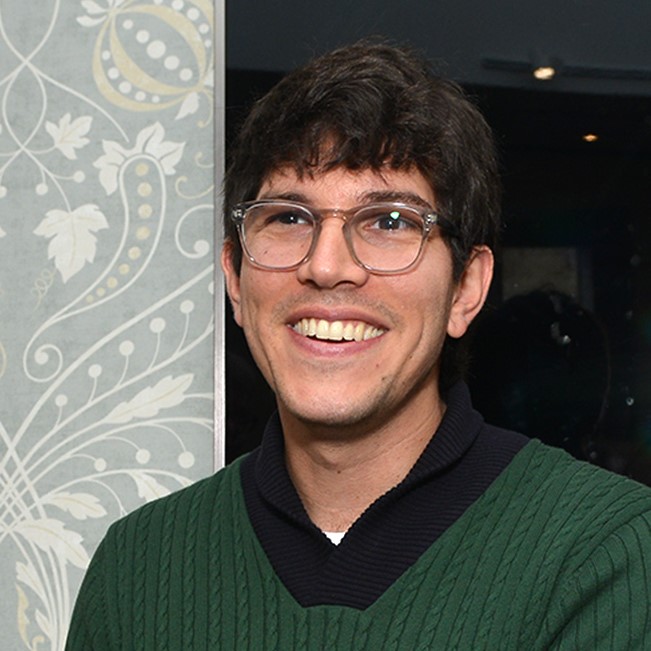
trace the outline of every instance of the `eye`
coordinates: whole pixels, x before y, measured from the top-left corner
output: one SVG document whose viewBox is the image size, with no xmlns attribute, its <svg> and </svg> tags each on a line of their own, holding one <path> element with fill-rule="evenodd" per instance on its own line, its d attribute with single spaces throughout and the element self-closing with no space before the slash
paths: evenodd
<svg viewBox="0 0 651 651">
<path fill-rule="evenodd" d="M 310 215 L 306 211 L 287 206 L 275 206 L 265 210 L 264 219 L 264 227 L 283 226 L 307 226 L 312 225 L 313 221 Z"/>
<path fill-rule="evenodd" d="M 422 230 L 422 221 L 419 215 L 414 211 L 396 207 L 375 207 L 369 209 L 364 215 L 362 219 L 365 229 L 369 230 L 392 231 L 416 231 L 420 233 Z"/>
<path fill-rule="evenodd" d="M 306 224 L 310 221 L 304 212 L 290 209 L 282 209 L 284 210 L 279 210 L 267 216 L 267 223 L 274 223 L 286 225 L 293 225 Z"/>
<path fill-rule="evenodd" d="M 278 234 L 284 233 L 290 230 L 303 231 L 312 229 L 314 220 L 310 213 L 299 206 L 281 203 L 277 204 L 267 203 L 254 205 L 248 212 L 246 226 L 249 236 L 255 233 Z"/>
</svg>

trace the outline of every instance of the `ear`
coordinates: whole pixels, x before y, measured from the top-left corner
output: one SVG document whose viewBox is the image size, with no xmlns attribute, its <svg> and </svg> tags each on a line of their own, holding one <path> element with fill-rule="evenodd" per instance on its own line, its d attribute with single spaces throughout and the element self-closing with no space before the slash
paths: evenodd
<svg viewBox="0 0 651 651">
<path fill-rule="evenodd" d="M 221 265 L 225 279 L 226 285 L 226 290 L 230 300 L 233 312 L 234 318 L 237 324 L 242 328 L 240 281 L 239 272 L 234 268 L 233 259 L 233 241 L 226 239 L 223 245 L 221 253 Z"/>
<path fill-rule="evenodd" d="M 448 322 L 447 332 L 451 337 L 458 338 L 464 335 L 474 318 L 478 314 L 485 302 L 493 274 L 494 261 L 492 251 L 486 246 L 482 245 L 474 248 L 455 290 Z"/>
</svg>

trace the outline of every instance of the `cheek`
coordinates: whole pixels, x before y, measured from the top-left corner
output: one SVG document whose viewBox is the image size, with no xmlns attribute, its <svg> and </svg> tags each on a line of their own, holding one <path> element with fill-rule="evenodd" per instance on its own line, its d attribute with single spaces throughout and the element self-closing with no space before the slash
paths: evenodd
<svg viewBox="0 0 651 651">
<path fill-rule="evenodd" d="M 259 311 L 258 307 L 253 297 L 248 296 L 245 300 L 242 301 L 240 311 L 240 325 L 243 329 L 248 340 L 255 337 L 262 327 L 261 319 L 258 317 Z"/>
<path fill-rule="evenodd" d="M 241 279 L 240 322 L 239 322 L 244 331 L 246 338 L 253 353 L 258 357 L 261 350 L 265 347 L 264 342 L 272 340 L 267 332 L 271 323 L 271 313 L 276 302 L 269 279 L 261 278 L 256 274 L 243 272 Z"/>
<path fill-rule="evenodd" d="M 248 347 L 258 367 L 268 382 L 269 380 L 267 369 L 268 352 L 265 343 L 270 340 L 265 334 L 261 325 L 261 321 L 257 316 L 257 312 L 254 305 L 250 302 L 245 302 L 242 307 L 242 313 L 241 326 L 243 330 Z"/>
<path fill-rule="evenodd" d="M 405 306 L 403 314 L 412 314 L 412 323 L 420 329 L 419 344 L 429 349 L 434 354 L 439 351 L 446 336 L 450 316 L 453 293 L 449 287 L 438 287 L 431 285 L 429 291 L 420 296 L 418 300 L 413 302 L 409 307 Z"/>
</svg>

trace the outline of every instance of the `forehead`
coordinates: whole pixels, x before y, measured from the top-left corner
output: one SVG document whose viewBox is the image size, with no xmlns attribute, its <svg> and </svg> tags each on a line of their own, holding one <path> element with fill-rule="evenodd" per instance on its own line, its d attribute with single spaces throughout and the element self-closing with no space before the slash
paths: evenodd
<svg viewBox="0 0 651 651">
<path fill-rule="evenodd" d="M 267 199 L 273 198 L 299 201 L 322 207 L 346 208 L 374 201 L 399 201 L 431 208 L 435 208 L 435 198 L 433 189 L 421 172 L 414 168 L 396 170 L 391 168 L 354 170 L 338 168 L 299 175 L 295 169 L 289 166 L 273 171 L 265 177 L 257 197 Z"/>
</svg>

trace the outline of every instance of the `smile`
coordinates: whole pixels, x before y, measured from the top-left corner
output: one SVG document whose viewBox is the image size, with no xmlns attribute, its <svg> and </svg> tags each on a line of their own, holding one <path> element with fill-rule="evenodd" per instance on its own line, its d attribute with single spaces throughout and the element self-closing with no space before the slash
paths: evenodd
<svg viewBox="0 0 651 651">
<path fill-rule="evenodd" d="M 307 318 L 303 318 L 291 327 L 299 334 L 308 337 L 314 337 L 321 340 L 338 341 L 354 341 L 359 342 L 375 338 L 381 336 L 385 331 L 382 329 L 360 321 L 328 321 L 323 319 Z"/>
</svg>

